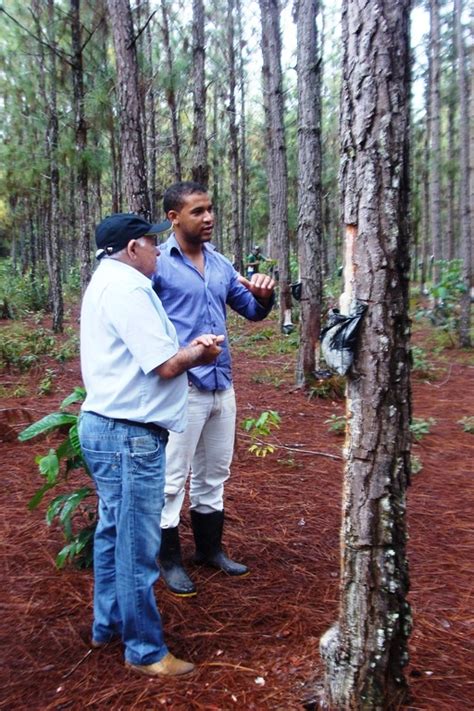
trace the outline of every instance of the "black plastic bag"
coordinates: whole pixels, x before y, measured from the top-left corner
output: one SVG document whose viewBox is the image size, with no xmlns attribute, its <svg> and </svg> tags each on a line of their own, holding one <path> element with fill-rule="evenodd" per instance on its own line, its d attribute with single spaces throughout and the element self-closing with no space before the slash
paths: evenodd
<svg viewBox="0 0 474 711">
<path fill-rule="evenodd" d="M 297 301 L 301 301 L 302 291 L 302 282 L 298 282 L 290 285 L 293 298 Z"/>
<path fill-rule="evenodd" d="M 349 315 L 344 315 L 340 313 L 339 309 L 333 309 L 328 318 L 326 326 L 321 331 L 320 339 L 321 341 L 321 352 L 328 367 L 335 371 L 341 375 L 346 375 L 350 368 L 353 362 L 358 333 L 362 318 L 367 308 L 366 304 L 356 301 L 351 307 Z"/>
</svg>

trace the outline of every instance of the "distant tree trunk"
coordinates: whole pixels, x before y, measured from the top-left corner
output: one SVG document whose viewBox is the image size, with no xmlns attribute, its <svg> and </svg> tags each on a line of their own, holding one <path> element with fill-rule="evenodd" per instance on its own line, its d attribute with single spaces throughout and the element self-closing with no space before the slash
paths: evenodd
<svg viewBox="0 0 474 711">
<path fill-rule="evenodd" d="M 122 160 L 122 181 L 127 204 L 126 209 L 138 213 L 146 218 L 151 220 L 151 209 L 146 179 L 146 171 L 141 124 L 140 96 L 138 80 L 138 68 L 136 46 L 133 31 L 132 17 L 129 0 L 107 0 L 113 34 L 116 58 L 120 120 L 120 140 Z"/>
<path fill-rule="evenodd" d="M 109 138 L 109 142 L 111 161 L 111 183 L 112 205 L 112 213 L 117 213 L 122 211 L 121 173 L 121 162 L 119 153 L 117 149 L 116 130 L 114 121 L 113 112 L 111 111 L 108 117 Z"/>
<path fill-rule="evenodd" d="M 151 24 L 148 23 L 145 30 L 145 50 L 147 59 L 148 77 L 145 99 L 146 113 L 145 111 L 146 123 L 146 150 L 147 172 L 147 180 L 149 195 L 149 200 L 151 208 L 152 222 L 155 218 L 155 215 L 159 213 L 159 207 L 157 207 L 157 173 L 158 141 L 156 115 L 156 98 L 154 86 L 154 78 L 153 45 L 154 41 L 151 30 Z M 147 22 L 149 18 L 149 3 L 147 3 Z"/>
<path fill-rule="evenodd" d="M 294 0 L 294 14 L 297 27 L 297 70 L 298 104 L 298 256 L 302 293 L 300 303 L 300 340 L 296 371 L 296 384 L 302 386 L 314 377 L 315 365 L 315 352 L 321 329 L 322 285 L 322 221 L 321 198 L 321 146 L 320 65 L 318 50 L 316 19 L 319 8 L 319 0 Z"/>
<path fill-rule="evenodd" d="M 244 56 L 243 49 L 244 45 L 244 41 L 242 25 L 242 15 L 241 0 L 236 0 L 237 20 L 237 27 L 239 54 L 238 66 L 240 90 L 240 155 L 239 171 L 240 179 L 240 195 L 239 222 L 241 241 L 244 254 L 250 253 L 249 231 L 248 220 L 249 213 L 248 206 L 248 176 L 247 153 L 246 116 L 246 90 L 245 79 Z"/>
<path fill-rule="evenodd" d="M 84 110 L 84 89 L 82 43 L 82 37 L 80 15 L 80 0 L 71 0 L 72 67 L 75 125 L 77 192 L 76 204 L 78 205 L 79 221 L 79 231 L 78 246 L 80 269 L 81 292 L 83 293 L 90 279 L 91 273 L 89 214 L 88 183 L 88 168 L 87 157 L 85 153 L 87 146 L 87 127 Z"/>
<path fill-rule="evenodd" d="M 456 254 L 455 245 L 455 225 L 456 203 L 456 191 L 455 187 L 457 171 L 456 160 L 455 137 L 456 133 L 456 109 L 457 101 L 451 93 L 448 102 L 448 150 L 447 191 L 446 220 L 446 259 L 453 260 Z"/>
<path fill-rule="evenodd" d="M 470 215 L 471 221 L 474 220 L 474 127 L 474 50 L 474 42 L 471 41 L 470 50 L 470 61 L 471 73 L 469 111 L 469 115 L 470 119 L 469 123 L 470 127 L 469 146 L 469 195 Z M 471 36 L 474 36 L 474 6 L 471 6 L 470 28 Z M 473 285 L 472 280 L 474 273 L 474 251 L 471 244 L 471 290 Z M 472 231 L 472 223 L 471 225 L 471 233 Z"/>
<path fill-rule="evenodd" d="M 351 275 L 345 286 L 349 296 L 367 305 L 353 368 L 348 375 L 347 395 L 348 421 L 345 476 L 343 487 L 342 553 L 339 621 L 321 638 L 321 652 L 327 666 L 326 699 L 329 709 L 370 711 L 399 708 L 406 698 L 407 684 L 403 671 L 408 659 L 407 642 L 411 627 L 410 610 L 406 597 L 408 586 L 406 547 L 405 499 L 410 469 L 410 414 L 408 294 L 409 260 L 408 210 L 409 50 L 409 0 L 368 0 L 364 3 L 343 0 L 342 43 L 344 48 L 341 120 L 341 176 L 343 219 L 346 231 L 346 257 Z"/>
<path fill-rule="evenodd" d="M 204 12 L 203 0 L 193 0 L 193 81 L 194 113 L 193 136 L 193 148 L 194 154 L 192 172 L 193 180 L 201 184 L 207 188 L 209 177 L 209 171 L 207 149 L 206 113 L 205 53 Z"/>
<path fill-rule="evenodd" d="M 430 224 L 433 260 L 433 279 L 435 283 L 439 281 L 440 275 L 440 267 L 438 263 L 443 257 L 443 245 L 441 229 L 440 167 L 441 153 L 440 120 L 441 109 L 440 102 L 440 33 L 439 0 L 430 0 L 430 53 L 429 57 L 430 73 L 430 198 Z"/>
<path fill-rule="evenodd" d="M 269 231 L 272 247 L 271 257 L 278 259 L 280 298 L 280 328 L 291 330 L 291 306 L 288 213 L 288 182 L 285 133 L 283 120 L 284 114 L 283 86 L 281 64 L 280 0 L 259 0 L 262 28 L 263 84 L 268 157 L 267 162 L 269 193 Z"/>
<path fill-rule="evenodd" d="M 431 119 L 430 98 L 430 82 L 429 77 L 425 97 L 425 122 L 426 122 L 423 141 L 423 154 L 422 185 L 422 223 L 423 227 L 422 234 L 421 260 L 420 283 L 421 293 L 426 296 L 427 290 L 427 281 L 429 280 L 431 272 L 431 250 L 432 242 L 430 238 L 430 188 L 429 167 L 430 145 Z"/>
<path fill-rule="evenodd" d="M 234 0 L 228 0 L 227 11 L 227 32 L 229 101 L 228 106 L 229 132 L 229 152 L 230 174 L 231 206 L 231 248 L 234 260 L 234 265 L 237 270 L 242 273 L 243 265 L 242 245 L 239 222 L 239 162 L 238 139 L 238 130 L 236 120 L 236 104 L 235 100 L 236 84 L 235 38 L 234 25 Z"/>
<path fill-rule="evenodd" d="M 466 66 L 467 61 L 462 31 L 462 0 L 455 0 L 454 4 L 455 12 L 455 22 L 458 63 L 458 73 L 460 112 L 460 154 L 459 158 L 460 166 L 460 242 L 462 258 L 462 274 L 465 290 L 462 296 L 459 329 L 460 343 L 462 347 L 471 347 L 471 341 L 470 335 L 471 319 L 470 289 L 471 285 L 471 233 L 469 195 L 469 119 L 468 90 Z M 474 127 L 470 128 L 474 132 Z"/>
<path fill-rule="evenodd" d="M 213 178 L 212 187 L 212 200 L 214 208 L 214 234 L 215 236 L 213 241 L 217 249 L 222 251 L 223 234 L 222 219 L 222 205 L 220 185 L 220 180 L 222 172 L 219 168 L 221 162 L 219 109 L 218 98 L 218 81 L 216 76 L 213 82 L 212 117 L 212 133 L 213 137 L 212 146 L 212 174 Z"/>
<path fill-rule="evenodd" d="M 47 241 L 47 259 L 50 284 L 50 292 L 52 307 L 52 327 L 54 332 L 63 332 L 63 303 L 61 269 L 61 260 L 59 230 L 60 221 L 59 204 L 59 182 L 58 151 L 58 138 L 59 128 L 57 110 L 57 85 L 56 48 L 54 0 L 48 0 L 48 7 L 49 81 L 49 103 L 47 137 L 49 149 L 50 183 L 50 232 Z"/>
<path fill-rule="evenodd" d="M 171 117 L 172 141 L 172 148 L 174 163 L 174 175 L 176 183 L 182 181 L 182 167 L 180 151 L 179 126 L 178 114 L 176 97 L 174 71 L 174 62 L 170 39 L 168 12 L 169 7 L 167 0 L 161 0 L 162 18 L 162 30 L 166 59 L 165 59 L 167 71 L 165 94 Z"/>
</svg>

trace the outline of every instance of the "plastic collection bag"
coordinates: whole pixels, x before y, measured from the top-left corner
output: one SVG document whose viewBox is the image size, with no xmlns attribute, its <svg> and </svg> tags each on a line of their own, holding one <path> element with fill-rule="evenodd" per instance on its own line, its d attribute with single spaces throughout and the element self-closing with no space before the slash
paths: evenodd
<svg viewBox="0 0 474 711">
<path fill-rule="evenodd" d="M 350 368 L 353 362 L 358 333 L 363 316 L 368 306 L 356 300 L 351 306 L 349 315 L 344 315 L 340 313 L 339 309 L 333 309 L 330 313 L 326 325 L 321 331 L 320 339 L 321 341 L 321 352 L 328 367 L 335 371 L 341 375 L 346 375 Z"/>
</svg>

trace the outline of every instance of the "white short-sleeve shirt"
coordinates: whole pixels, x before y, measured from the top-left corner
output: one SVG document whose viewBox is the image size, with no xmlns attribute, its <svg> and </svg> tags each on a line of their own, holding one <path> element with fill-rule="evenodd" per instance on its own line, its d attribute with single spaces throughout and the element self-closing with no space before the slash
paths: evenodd
<svg viewBox="0 0 474 711">
<path fill-rule="evenodd" d="M 153 370 L 178 352 L 179 346 L 175 330 L 152 287 L 151 280 L 132 267 L 114 259 L 104 258 L 93 275 L 84 295 L 81 312 L 81 366 L 83 381 L 88 395 L 81 409 L 91 411 L 106 417 L 158 424 L 164 428 L 179 432 L 185 430 L 188 383 L 186 373 L 171 379 L 160 378 Z"/>
</svg>

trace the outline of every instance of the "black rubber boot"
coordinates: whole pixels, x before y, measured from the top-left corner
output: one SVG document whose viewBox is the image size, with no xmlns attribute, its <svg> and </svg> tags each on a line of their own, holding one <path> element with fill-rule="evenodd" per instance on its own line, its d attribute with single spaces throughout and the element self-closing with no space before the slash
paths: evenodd
<svg viewBox="0 0 474 711">
<path fill-rule="evenodd" d="M 188 597 L 196 595 L 196 589 L 194 584 L 187 574 L 183 566 L 181 555 L 179 535 L 178 527 L 161 529 L 161 543 L 159 559 L 161 572 L 161 576 L 170 591 L 179 596 L 184 597 Z"/>
<path fill-rule="evenodd" d="M 204 514 L 191 509 L 191 519 L 196 548 L 196 553 L 193 560 L 198 564 L 208 565 L 221 570 L 228 575 L 233 576 L 243 576 L 249 573 L 248 568 L 244 565 L 236 562 L 228 558 L 222 549 L 222 537 L 224 521 L 224 511 L 218 511 Z"/>
</svg>

